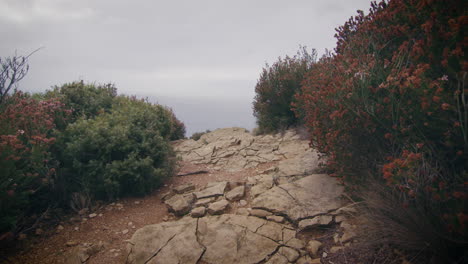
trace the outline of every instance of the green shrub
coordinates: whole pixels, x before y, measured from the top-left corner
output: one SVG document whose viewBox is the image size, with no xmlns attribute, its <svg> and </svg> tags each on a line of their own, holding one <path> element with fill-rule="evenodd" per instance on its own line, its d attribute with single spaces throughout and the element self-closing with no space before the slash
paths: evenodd
<svg viewBox="0 0 468 264">
<path fill-rule="evenodd" d="M 73 109 L 73 121 L 81 117 L 91 118 L 103 112 L 109 112 L 112 106 L 113 100 L 117 95 L 117 90 L 113 84 L 96 85 L 94 84 L 86 84 L 82 81 L 78 81 L 76 82 L 68 83 L 61 86 L 55 86 L 52 91 L 48 91 L 45 96 L 48 98 L 58 98 L 69 108 Z"/>
<path fill-rule="evenodd" d="M 264 133 L 275 132 L 281 129 L 286 129 L 289 127 L 298 125 L 300 121 L 291 109 L 291 105 L 294 100 L 294 95 L 299 92 L 302 81 L 306 72 L 311 69 L 316 59 L 316 53 L 314 49 L 309 54 L 304 46 L 298 52 L 296 56 L 281 58 L 271 66 L 267 64 L 263 70 L 257 83 L 255 89 L 256 94 L 253 105 L 254 114 L 257 120 L 259 132 Z"/>
<path fill-rule="evenodd" d="M 171 125 L 171 133 L 170 140 L 175 140 L 184 139 L 185 137 L 186 129 L 184 123 L 182 122 L 177 118 L 172 110 L 173 109 L 167 109 L 168 113 L 169 117 L 170 115 Z"/>
<path fill-rule="evenodd" d="M 144 101 L 120 96 L 115 99 L 110 112 L 101 114 L 92 119 L 81 118 L 67 127 L 62 136 L 59 143 L 62 150 L 59 156 L 63 163 L 60 172 L 61 180 L 65 189 L 64 192 L 69 195 L 74 192 L 84 192 L 97 199 L 112 199 L 128 195 L 142 195 L 150 192 L 161 185 L 162 180 L 172 175 L 175 164 L 174 154 L 169 143 L 171 135 L 172 121 L 167 109 L 159 105 L 154 105 Z"/>
</svg>

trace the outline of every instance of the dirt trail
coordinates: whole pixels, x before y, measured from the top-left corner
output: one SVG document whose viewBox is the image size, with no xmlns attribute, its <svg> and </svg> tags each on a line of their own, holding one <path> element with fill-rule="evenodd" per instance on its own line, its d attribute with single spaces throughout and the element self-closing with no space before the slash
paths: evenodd
<svg viewBox="0 0 468 264">
<path fill-rule="evenodd" d="M 173 177 L 166 182 L 165 186 L 148 196 L 140 198 L 125 198 L 113 203 L 110 203 L 95 211 L 89 212 L 82 217 L 78 215 L 70 215 L 63 218 L 60 224 L 64 230 L 58 230 L 57 226 L 44 227 L 44 234 L 40 236 L 32 236 L 23 241 L 24 248 L 15 255 L 8 258 L 11 263 L 48 263 L 67 263 L 68 256 L 76 246 L 67 246 L 67 242 L 75 242 L 79 245 L 85 243 L 98 244 L 103 241 L 104 248 L 91 257 L 87 263 L 92 264 L 125 263 L 126 255 L 126 240 L 130 239 L 134 232 L 140 228 L 145 226 L 175 219 L 174 215 L 168 212 L 167 207 L 162 201 L 161 196 L 169 191 L 174 187 L 190 182 L 199 188 L 206 186 L 209 182 L 220 181 L 242 181 L 262 170 L 274 165 L 274 163 L 263 164 L 257 168 L 252 168 L 237 172 L 217 171 L 208 169 L 206 165 L 196 165 L 182 161 L 180 174 L 193 171 L 205 170 L 209 173 Z M 95 213 L 99 216 L 89 218 L 90 213 Z M 125 230 L 129 230 L 125 235 L 121 232 Z M 120 210 L 116 204 L 123 205 Z M 85 217 L 87 221 L 82 221 Z"/>
</svg>

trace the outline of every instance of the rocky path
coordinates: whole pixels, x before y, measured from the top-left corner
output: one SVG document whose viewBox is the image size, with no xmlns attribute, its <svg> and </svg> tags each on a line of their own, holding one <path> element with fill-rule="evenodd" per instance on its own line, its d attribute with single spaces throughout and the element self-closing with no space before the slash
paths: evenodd
<svg viewBox="0 0 468 264">
<path fill-rule="evenodd" d="M 350 244 L 354 236 L 353 226 L 347 219 L 352 211 L 346 204 L 342 197 L 343 189 L 334 179 L 324 174 L 319 174 L 318 155 L 308 148 L 308 143 L 292 131 L 287 131 L 284 135 L 253 137 L 242 129 L 231 128 L 218 130 L 203 136 L 199 141 L 185 140 L 176 144 L 176 149 L 184 161 L 204 165 L 207 170 L 238 172 L 264 164 L 273 165 L 263 170 L 256 170 L 254 174 L 239 181 L 234 180 L 210 182 L 206 187 L 198 188 L 191 184 L 179 185 L 164 196 L 164 201 L 172 214 L 179 216 L 177 220 L 146 226 L 136 231 L 129 241 L 127 263 L 201 263 L 212 264 L 223 263 L 227 264 L 260 263 L 326 263 L 327 255 L 337 253 L 345 246 Z"/>
<path fill-rule="evenodd" d="M 308 147 L 308 142 L 292 131 L 272 136 L 253 136 L 241 128 L 218 129 L 203 136 L 198 141 L 186 140 L 175 142 L 174 146 L 182 160 L 182 167 L 179 176 L 173 178 L 160 190 L 153 195 L 140 199 L 126 199 L 99 208 L 91 212 L 61 222 L 57 229 L 40 238 L 34 247 L 12 259 L 12 263 L 162 263 L 235 264 L 248 263 L 344 263 L 337 260 L 336 256 L 342 253 L 343 248 L 350 245 L 355 236 L 355 228 L 352 217 L 353 210 L 342 196 L 344 190 L 335 179 L 320 173 L 318 155 Z"/>
</svg>

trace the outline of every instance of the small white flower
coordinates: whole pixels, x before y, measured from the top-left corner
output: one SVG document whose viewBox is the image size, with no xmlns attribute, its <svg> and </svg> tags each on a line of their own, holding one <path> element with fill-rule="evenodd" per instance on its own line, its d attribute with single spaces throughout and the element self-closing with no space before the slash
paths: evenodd
<svg viewBox="0 0 468 264">
<path fill-rule="evenodd" d="M 26 132 L 23 130 L 18 130 L 19 135 L 20 134 L 24 134 Z"/>
<path fill-rule="evenodd" d="M 439 79 L 443 81 L 448 81 L 448 76 L 447 75 L 444 75 Z"/>
</svg>

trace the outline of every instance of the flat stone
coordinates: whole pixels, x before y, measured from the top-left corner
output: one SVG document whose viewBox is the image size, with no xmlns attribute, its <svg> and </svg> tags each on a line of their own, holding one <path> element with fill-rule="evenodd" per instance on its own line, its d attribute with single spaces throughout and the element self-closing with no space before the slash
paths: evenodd
<svg viewBox="0 0 468 264">
<path fill-rule="evenodd" d="M 314 259 L 310 258 L 310 257 L 306 255 L 304 256 L 303 256 L 297 260 L 296 264 L 321 264 L 321 260 L 320 258 Z"/>
<path fill-rule="evenodd" d="M 265 264 L 288 264 L 288 259 L 284 256 L 278 253 L 278 254 L 273 255 Z"/>
<path fill-rule="evenodd" d="M 236 212 L 236 214 L 240 215 L 244 215 L 246 216 L 250 215 L 250 213 L 248 209 L 244 208 L 238 208 Z"/>
<path fill-rule="evenodd" d="M 97 214 L 95 213 L 91 213 L 93 214 L 89 214 L 89 218 L 93 218 L 97 216 Z"/>
<path fill-rule="evenodd" d="M 146 226 L 136 231 L 130 240 L 127 248 L 128 252 L 127 264 L 154 263 L 173 264 L 182 263 L 192 264 L 199 263 L 216 264 L 220 263 L 227 264 L 247 264 L 258 263 L 266 259 L 276 251 L 280 244 L 256 232 L 266 221 L 255 217 L 225 214 L 218 216 L 208 216 L 196 219 L 188 217 L 172 222 L 167 222 Z M 280 233 L 283 226 L 276 223 Z"/>
<path fill-rule="evenodd" d="M 194 198 L 192 194 L 188 195 L 175 195 L 169 199 L 163 202 L 168 206 L 169 211 L 173 212 L 176 215 L 180 216 L 186 214 L 190 211 Z"/>
<path fill-rule="evenodd" d="M 271 188 L 260 195 L 252 201 L 252 208 L 259 208 L 266 209 L 276 214 L 287 215 L 291 220 L 296 221 L 300 219 L 311 217 L 331 211 L 341 207 L 342 203 L 340 196 L 343 194 L 343 187 L 337 183 L 335 179 L 323 174 L 315 174 L 305 177 L 294 182 L 284 184 Z"/>
<path fill-rule="evenodd" d="M 175 193 L 180 194 L 195 190 L 195 186 L 194 185 L 190 183 L 185 183 L 187 184 L 184 184 L 174 187 L 173 190 Z"/>
<path fill-rule="evenodd" d="M 201 206 L 206 206 L 210 203 L 214 202 L 217 199 L 214 197 L 210 197 L 208 198 L 204 198 L 200 199 L 195 202 L 194 206 L 198 207 Z"/>
<path fill-rule="evenodd" d="M 194 192 L 194 196 L 195 195 L 197 199 L 212 197 L 220 196 L 224 195 L 224 192 L 227 186 L 228 182 L 227 182 L 223 181 L 225 182 L 220 182 L 213 185 L 202 190 L 198 192 Z"/>
<path fill-rule="evenodd" d="M 307 243 L 306 249 L 311 256 L 313 257 L 317 257 L 318 255 L 318 251 L 322 245 L 323 244 L 319 241 L 315 240 L 312 240 Z"/>
<path fill-rule="evenodd" d="M 286 243 L 290 241 L 291 239 L 295 238 L 296 234 L 296 231 L 288 228 L 284 228 L 283 231 L 283 242 Z"/>
<path fill-rule="evenodd" d="M 123 235 L 127 234 L 129 231 L 128 229 L 124 229 L 122 232 Z"/>
<path fill-rule="evenodd" d="M 239 203 L 240 206 L 246 206 L 247 205 L 247 201 L 243 200 L 240 200 Z"/>
<path fill-rule="evenodd" d="M 266 219 L 272 221 L 279 223 L 284 223 L 285 221 L 284 217 L 283 216 L 279 216 L 271 215 L 270 216 L 266 216 Z"/>
<path fill-rule="evenodd" d="M 305 242 L 296 238 L 293 238 L 289 240 L 286 244 L 288 246 L 299 250 L 305 248 Z"/>
<path fill-rule="evenodd" d="M 196 218 L 201 217 L 203 217 L 206 213 L 206 208 L 204 207 L 198 207 L 194 208 L 191 212 L 191 216 Z"/>
<path fill-rule="evenodd" d="M 311 219 L 306 219 L 299 221 L 299 222 L 298 226 L 300 230 L 302 230 L 317 227 L 315 226 L 320 226 L 327 225 L 331 224 L 333 220 L 333 217 L 328 215 L 319 215 L 321 216 L 317 216 Z"/>
<path fill-rule="evenodd" d="M 197 220 L 192 218 L 184 218 L 175 222 L 166 222 L 153 225 L 149 225 L 137 230 L 131 238 L 127 247 L 129 253 L 127 259 L 127 263 L 131 264 L 156 263 L 176 264 L 181 263 L 196 264 L 198 260 L 205 250 L 203 246 L 198 243 L 196 234 Z"/>
<path fill-rule="evenodd" d="M 281 247 L 278 252 L 280 254 L 286 257 L 289 262 L 295 262 L 300 256 L 299 252 L 297 250 L 287 247 Z"/>
<path fill-rule="evenodd" d="M 228 201 L 223 199 L 223 200 L 218 201 L 213 203 L 209 205 L 208 209 L 208 213 L 209 213 L 212 215 L 222 214 L 227 208 L 229 206 L 229 202 Z"/>
<path fill-rule="evenodd" d="M 242 186 L 235 187 L 235 188 L 228 192 L 227 192 L 225 196 L 227 200 L 231 201 L 235 201 L 240 200 L 243 196 L 244 198 L 245 192 L 245 188 L 242 184 Z"/>
<path fill-rule="evenodd" d="M 253 209 L 250 211 L 250 215 L 258 217 L 264 218 L 268 216 L 270 216 L 273 214 L 270 212 L 265 210 L 259 209 Z"/>
</svg>

